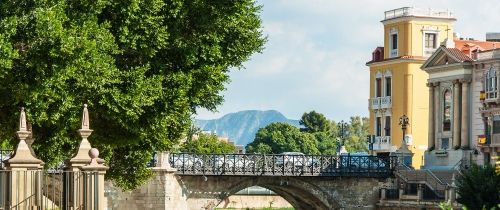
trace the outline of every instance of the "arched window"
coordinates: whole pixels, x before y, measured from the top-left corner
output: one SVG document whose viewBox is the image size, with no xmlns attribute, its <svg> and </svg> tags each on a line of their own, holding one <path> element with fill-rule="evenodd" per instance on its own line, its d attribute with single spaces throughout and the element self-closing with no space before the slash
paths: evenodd
<svg viewBox="0 0 500 210">
<path fill-rule="evenodd" d="M 486 72 L 485 83 L 485 88 L 486 98 L 489 99 L 493 99 L 497 98 L 497 80 L 496 71 L 492 68 L 491 68 Z"/>
<path fill-rule="evenodd" d="M 443 131 L 450 131 L 451 123 L 451 92 L 450 90 L 446 90 L 443 95 Z"/>
</svg>

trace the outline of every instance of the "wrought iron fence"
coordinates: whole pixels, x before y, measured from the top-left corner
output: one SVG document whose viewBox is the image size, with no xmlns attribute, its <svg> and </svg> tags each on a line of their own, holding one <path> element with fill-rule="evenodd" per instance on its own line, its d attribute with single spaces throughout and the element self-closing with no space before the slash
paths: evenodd
<svg viewBox="0 0 500 210">
<path fill-rule="evenodd" d="M 169 161 L 171 166 L 177 169 L 177 174 L 194 175 L 243 175 L 266 176 L 348 176 L 371 177 L 383 177 L 390 176 L 395 165 L 393 162 L 396 161 L 396 157 L 383 157 L 364 155 L 343 155 L 339 156 L 313 155 L 294 155 L 272 154 L 204 154 L 182 153 L 174 153 L 170 155 Z"/>
<path fill-rule="evenodd" d="M 72 209 L 85 210 L 90 210 L 99 209 L 97 205 L 99 197 L 95 192 L 99 186 L 92 186 L 97 188 L 89 189 L 87 184 L 92 180 L 97 180 L 98 172 L 65 171 L 57 170 L 50 172 L 39 170 L 28 170 L 24 171 L 8 170 L 0 170 L 0 209 L 31 210 L 35 209 L 46 210 L 68 210 Z"/>
</svg>

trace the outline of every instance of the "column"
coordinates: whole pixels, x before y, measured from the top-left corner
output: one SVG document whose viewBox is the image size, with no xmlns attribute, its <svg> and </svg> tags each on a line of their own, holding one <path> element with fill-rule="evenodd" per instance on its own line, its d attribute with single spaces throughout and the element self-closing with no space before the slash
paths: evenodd
<svg viewBox="0 0 500 210">
<path fill-rule="evenodd" d="M 106 209 L 106 199 L 104 195 L 104 176 L 108 168 L 102 164 L 98 163 L 98 159 L 99 152 L 96 148 L 92 148 L 89 152 L 89 157 L 91 158 L 91 162 L 87 165 L 81 167 L 82 173 L 85 180 L 83 184 L 83 198 L 84 208 L 88 209 L 97 210 L 102 210 Z"/>
<path fill-rule="evenodd" d="M 26 141 L 31 132 L 27 130 L 26 115 L 22 107 L 19 122 L 19 129 L 16 133 L 19 140 L 14 156 L 5 161 L 6 167 L 6 171 L 1 171 L 0 175 L 9 177 L 5 186 L 1 186 L 9 191 L 5 198 L 6 209 L 37 209 L 41 206 L 42 196 L 42 188 L 41 184 L 43 173 L 42 169 L 44 163 L 40 160 L 34 157 Z"/>
<path fill-rule="evenodd" d="M 462 121 L 461 128 L 461 146 L 464 150 L 469 148 L 469 101 L 470 97 L 469 96 L 469 84 L 470 80 L 463 80 L 461 81 L 462 85 L 462 116 L 461 123 Z"/>
<path fill-rule="evenodd" d="M 435 135 L 434 114 L 435 116 L 434 109 L 434 84 L 432 83 L 427 83 L 427 87 L 429 87 L 429 112 L 428 139 L 428 148 L 430 149 L 435 147 L 434 143 Z"/>
<path fill-rule="evenodd" d="M 460 116 L 459 118 L 460 112 L 459 106 L 460 102 L 460 84 L 458 80 L 454 80 L 456 81 L 453 81 L 453 130 L 452 128 L 453 134 L 453 148 L 455 149 L 460 147 Z"/>
<path fill-rule="evenodd" d="M 439 121 L 440 117 L 439 113 L 440 107 L 440 84 L 441 83 L 437 82 L 435 83 L 434 84 L 434 108 L 435 106 L 434 113 L 434 124 L 436 129 L 434 131 L 434 136 L 436 137 L 436 133 L 438 132 L 440 123 Z M 438 146 L 438 140 L 437 138 L 434 138 L 434 144 L 437 150 Z"/>
</svg>

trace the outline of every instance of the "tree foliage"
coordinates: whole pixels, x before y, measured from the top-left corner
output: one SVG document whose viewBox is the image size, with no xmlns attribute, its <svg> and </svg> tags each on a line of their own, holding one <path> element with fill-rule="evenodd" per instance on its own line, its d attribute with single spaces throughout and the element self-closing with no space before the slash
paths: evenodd
<svg viewBox="0 0 500 210">
<path fill-rule="evenodd" d="M 155 150 L 167 150 L 180 139 L 191 123 L 190 117 L 199 106 L 213 111 L 224 100 L 220 94 L 228 80 L 229 69 L 239 68 L 253 53 L 261 51 L 265 40 L 262 35 L 259 13 L 260 9 L 253 0 L 129 0 L 125 1 L 111 0 L 25 0 L 21 1 L 0 1 L 0 139 L 13 140 L 19 106 L 27 106 L 28 120 L 32 123 L 35 139 L 34 148 L 39 157 L 51 166 L 71 156 L 79 141 L 77 134 L 83 102 L 89 104 L 91 123 L 94 132 L 89 139 L 94 146 L 98 147 L 110 166 L 107 176 L 126 189 L 135 188 L 150 175 L 146 165 Z"/>
<path fill-rule="evenodd" d="M 332 155 L 336 154 L 337 149 L 340 144 L 341 138 L 340 130 L 336 122 L 328 120 L 323 114 L 312 111 L 303 115 L 299 123 L 305 127 L 300 129 L 285 123 L 273 123 L 263 128 L 259 129 L 253 142 L 247 145 L 246 150 L 250 153 L 278 153 L 295 151 L 296 152 L 302 152 L 306 154 L 317 154 Z M 368 118 L 363 118 L 355 115 L 347 125 L 347 131 L 344 136 L 344 143 L 348 152 L 355 152 L 368 151 L 367 143 L 365 138 L 368 133 Z"/>
<path fill-rule="evenodd" d="M 181 149 L 182 152 L 196 153 L 207 154 L 217 154 L 234 153 L 235 149 L 235 145 L 230 143 L 226 141 L 220 140 L 216 135 L 200 133 L 201 134 L 197 134 L 197 137 L 187 141 L 182 144 Z"/>
<path fill-rule="evenodd" d="M 295 151 L 296 152 L 302 152 L 306 154 L 320 154 L 316 147 L 316 142 L 314 136 L 308 133 L 303 133 L 296 127 L 287 123 L 276 122 L 278 123 L 272 123 L 267 126 L 263 128 L 259 129 L 253 142 L 247 145 L 246 149 L 247 153 L 272 153 L 276 154 L 278 153 Z"/>
<path fill-rule="evenodd" d="M 466 209 L 492 209 L 496 208 L 499 203 L 500 205 L 500 174 L 495 173 L 495 168 L 487 163 L 485 166 L 472 165 L 471 169 L 462 171 L 462 175 L 458 177 L 457 182 L 457 192 L 460 197 L 456 200 L 468 208 Z"/>
</svg>

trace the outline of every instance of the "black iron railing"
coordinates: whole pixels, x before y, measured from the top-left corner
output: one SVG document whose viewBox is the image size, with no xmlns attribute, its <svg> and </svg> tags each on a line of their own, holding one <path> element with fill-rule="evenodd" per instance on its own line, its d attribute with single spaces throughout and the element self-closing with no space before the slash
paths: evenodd
<svg viewBox="0 0 500 210">
<path fill-rule="evenodd" d="M 396 157 L 383 157 L 363 155 L 343 155 L 339 156 L 313 155 L 289 155 L 267 154 L 203 154 L 181 153 L 174 153 L 170 155 L 169 161 L 171 166 L 177 169 L 177 174 L 190 175 L 242 175 L 265 176 L 346 176 L 369 177 L 385 177 L 391 175 L 395 165 Z"/>
</svg>

